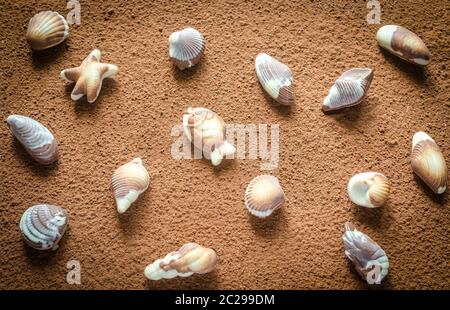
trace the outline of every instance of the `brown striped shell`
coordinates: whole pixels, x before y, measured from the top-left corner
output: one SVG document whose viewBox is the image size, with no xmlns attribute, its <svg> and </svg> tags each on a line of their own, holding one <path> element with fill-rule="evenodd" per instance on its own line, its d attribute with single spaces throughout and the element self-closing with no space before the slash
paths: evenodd
<svg viewBox="0 0 450 310">
<path fill-rule="evenodd" d="M 285 195 L 277 178 L 271 175 L 261 175 L 254 178 L 249 184 L 245 193 L 245 205 L 251 214 L 261 218 L 267 217 L 283 205 L 286 199 Z"/>
<path fill-rule="evenodd" d="M 171 59 L 177 67 L 181 70 L 192 67 L 199 62 L 204 52 L 205 46 L 205 40 L 202 34 L 197 30 L 193 28 L 186 28 L 182 30 L 172 33 L 169 37 L 169 55 Z"/>
<path fill-rule="evenodd" d="M 65 18 L 56 12 L 50 11 L 44 11 L 37 14 L 30 19 L 26 35 L 27 43 L 35 50 L 43 50 L 59 44 L 67 38 L 69 34 L 69 27 Z"/>
</svg>

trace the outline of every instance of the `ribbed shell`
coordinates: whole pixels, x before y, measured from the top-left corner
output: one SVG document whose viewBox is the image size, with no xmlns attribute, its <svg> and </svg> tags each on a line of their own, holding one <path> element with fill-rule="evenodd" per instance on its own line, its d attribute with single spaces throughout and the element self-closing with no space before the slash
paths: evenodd
<svg viewBox="0 0 450 310">
<path fill-rule="evenodd" d="M 59 44 L 67 38 L 69 34 L 69 27 L 65 18 L 56 12 L 50 11 L 44 11 L 37 14 L 32 18 L 31 17 L 26 35 L 27 41 L 33 50 L 43 50 Z"/>
<path fill-rule="evenodd" d="M 172 33 L 169 38 L 169 55 L 172 60 L 179 69 L 182 70 L 193 66 L 198 63 L 204 52 L 205 46 L 205 40 L 202 34 L 197 30 L 193 28 L 186 28 L 182 30 Z"/>
<path fill-rule="evenodd" d="M 141 158 L 136 158 L 131 161 L 121 166 L 113 173 L 112 180 L 112 185 L 116 201 L 117 209 L 120 214 L 126 211 L 134 201 L 136 201 L 140 194 L 144 192 L 149 187 L 150 179 L 148 172 L 143 165 Z"/>
<path fill-rule="evenodd" d="M 20 115 L 11 115 L 6 119 L 10 129 L 14 135 L 21 143 L 25 149 L 36 162 L 45 165 L 53 164 L 52 163 L 58 160 L 58 143 L 50 131 L 43 125 L 39 122 L 31 118 Z"/>
<path fill-rule="evenodd" d="M 350 180 L 348 184 L 348 195 L 352 202 L 360 206 L 371 208 L 375 208 L 384 205 L 390 193 L 390 187 L 388 179 L 384 175 L 380 173 L 372 172 L 364 172 L 353 176 Z"/>
<path fill-rule="evenodd" d="M 264 90 L 275 100 L 279 103 L 285 105 L 292 105 L 295 99 L 294 88 L 294 82 L 292 73 L 288 66 L 282 63 L 270 56 L 264 53 L 261 53 L 256 56 L 255 63 L 255 68 L 257 76 Z"/>
<path fill-rule="evenodd" d="M 58 206 L 45 204 L 41 204 L 30 207 L 26 210 L 22 216 L 20 222 L 20 229 L 25 242 L 30 246 L 38 250 L 46 250 L 50 249 L 55 250 L 58 248 L 57 244 L 64 234 L 68 223 L 66 210 Z"/>
<path fill-rule="evenodd" d="M 336 81 L 330 90 L 328 95 L 324 100 L 322 107 L 323 112 L 335 110 L 357 105 L 362 102 L 367 93 L 373 78 L 373 70 L 369 68 L 353 68 L 343 73 Z"/>
<path fill-rule="evenodd" d="M 286 198 L 278 180 L 275 176 L 267 175 L 261 175 L 254 178 L 249 184 L 245 193 L 245 205 L 249 212 L 257 217 L 264 218 L 270 215 L 284 204 Z"/>
</svg>

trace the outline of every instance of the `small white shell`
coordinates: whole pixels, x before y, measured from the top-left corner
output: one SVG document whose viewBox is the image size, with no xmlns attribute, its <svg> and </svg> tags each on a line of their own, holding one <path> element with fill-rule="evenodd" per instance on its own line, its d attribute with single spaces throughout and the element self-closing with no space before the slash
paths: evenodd
<svg viewBox="0 0 450 310">
<path fill-rule="evenodd" d="M 288 66 L 282 63 L 270 56 L 264 53 L 261 53 L 256 56 L 255 63 L 255 68 L 257 76 L 264 90 L 275 100 L 279 103 L 285 105 L 292 105 L 295 99 L 294 88 L 294 82 L 292 73 Z"/>
<path fill-rule="evenodd" d="M 210 272 L 215 268 L 218 259 L 216 252 L 212 249 L 201 246 L 195 243 L 186 243 L 179 250 L 168 254 L 162 259 L 157 260 L 145 268 L 144 273 L 147 278 L 151 280 L 169 279 L 177 277 L 188 277 L 194 274 L 194 273 L 203 274 Z"/>
<path fill-rule="evenodd" d="M 150 179 L 148 172 L 143 165 L 141 158 L 136 158 L 131 161 L 119 167 L 114 173 L 112 177 L 112 185 L 115 197 L 118 213 L 124 213 L 134 201 L 136 201 L 140 194 L 144 192 L 149 187 Z"/>
<path fill-rule="evenodd" d="M 323 102 L 322 109 L 325 112 L 336 110 L 356 105 L 362 102 L 367 93 L 373 78 L 373 70 L 369 68 L 353 68 L 343 73 L 336 81 L 330 90 L 329 93 Z"/>
<path fill-rule="evenodd" d="M 66 210 L 58 206 L 45 204 L 36 205 L 29 208 L 25 211 L 21 218 L 19 226 L 23 237 L 27 244 L 37 250 L 46 250 L 50 249 L 55 250 L 58 248 L 58 243 L 64 234 L 68 223 Z"/>
<path fill-rule="evenodd" d="M 205 40 L 202 34 L 197 30 L 193 28 L 186 28 L 182 30 L 172 33 L 169 37 L 169 55 L 172 60 L 179 69 L 183 70 L 191 67 L 198 63 L 203 54 L 205 47 Z"/>
<path fill-rule="evenodd" d="M 273 212 L 284 204 L 286 198 L 278 180 L 275 176 L 269 175 L 261 175 L 254 178 L 247 187 L 245 194 L 245 205 L 249 212 L 257 217 L 264 218 L 270 216 Z"/>
<path fill-rule="evenodd" d="M 33 159 L 39 163 L 45 165 L 53 164 L 52 163 L 58 160 L 58 143 L 50 131 L 43 125 L 34 119 L 20 115 L 10 115 L 7 119 L 8 126 L 14 135 L 20 142 Z"/>
<path fill-rule="evenodd" d="M 354 175 L 350 180 L 348 184 L 348 195 L 352 202 L 360 206 L 370 208 L 374 208 L 382 206 L 386 201 L 389 195 L 390 191 L 389 181 L 383 174 L 374 172 L 365 172 Z"/>
<path fill-rule="evenodd" d="M 56 12 L 50 11 L 44 11 L 35 15 L 34 17 L 30 19 L 26 36 L 27 41 L 33 50 L 43 50 L 59 44 L 67 38 L 69 34 L 69 27 L 65 18 Z"/>
</svg>

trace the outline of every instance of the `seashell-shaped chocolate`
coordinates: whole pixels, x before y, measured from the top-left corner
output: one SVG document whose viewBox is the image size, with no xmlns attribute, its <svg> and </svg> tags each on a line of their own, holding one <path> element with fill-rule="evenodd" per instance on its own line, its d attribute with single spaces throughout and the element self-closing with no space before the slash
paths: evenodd
<svg viewBox="0 0 450 310">
<path fill-rule="evenodd" d="M 30 19 L 26 35 L 27 42 L 33 50 L 43 50 L 59 44 L 67 38 L 69 34 L 69 27 L 65 18 L 56 12 L 50 11 L 44 11 L 37 14 Z"/>
<path fill-rule="evenodd" d="M 350 180 L 347 188 L 349 197 L 352 202 L 360 206 L 371 208 L 376 208 L 382 206 L 386 201 L 390 193 L 390 187 L 388 179 L 383 174 L 374 172 L 365 172 L 354 175 Z"/>
<path fill-rule="evenodd" d="M 14 135 L 20 142 L 33 159 L 39 163 L 45 165 L 53 164 L 58 158 L 58 143 L 50 131 L 43 125 L 39 122 L 31 118 L 20 115 L 10 115 L 7 119 L 8 126 Z"/>
<path fill-rule="evenodd" d="M 115 197 L 118 213 L 124 213 L 129 208 L 132 203 L 136 201 L 140 194 L 144 192 L 149 187 L 150 179 L 148 172 L 143 165 L 141 158 L 136 158 L 131 161 L 117 168 L 112 177 L 112 185 Z"/>
<path fill-rule="evenodd" d="M 271 175 L 261 175 L 254 178 L 247 187 L 245 194 L 245 205 L 250 213 L 260 218 L 264 218 L 270 216 L 274 211 L 282 206 L 286 199 L 285 195 L 277 178 Z"/>
<path fill-rule="evenodd" d="M 293 105 L 295 97 L 294 90 L 294 82 L 292 73 L 288 66 L 268 55 L 264 53 L 261 53 L 256 56 L 255 63 L 256 74 L 263 88 L 274 100 L 283 105 Z"/>
<path fill-rule="evenodd" d="M 389 263 L 388 258 L 385 252 L 378 244 L 365 234 L 359 231 L 350 223 L 346 223 L 343 238 L 345 251 L 345 255 L 351 260 L 359 274 L 370 284 L 380 284 L 383 279 L 388 275 Z"/>
<path fill-rule="evenodd" d="M 184 132 L 187 137 L 197 149 L 201 150 L 207 159 L 210 159 L 213 165 L 216 166 L 220 164 L 224 157 L 234 154 L 236 151 L 235 147 L 228 142 L 225 137 L 226 131 L 226 126 L 222 118 L 212 111 L 205 108 L 191 108 L 191 106 L 183 116 L 183 128 Z"/>
<path fill-rule="evenodd" d="M 395 55 L 409 62 L 423 66 L 427 65 L 431 60 L 431 54 L 427 47 L 420 37 L 419 37 L 414 33 L 404 27 L 395 25 L 385 25 L 379 29 L 376 35 L 377 40 L 380 46 Z"/>
<path fill-rule="evenodd" d="M 55 250 L 58 248 L 58 243 L 64 234 L 68 223 L 67 214 L 65 210 L 59 206 L 44 204 L 35 205 L 27 209 L 22 216 L 19 225 L 23 238 L 28 245 L 37 250 L 46 250 L 50 249 Z"/>
<path fill-rule="evenodd" d="M 197 30 L 193 28 L 184 28 L 186 29 L 172 33 L 169 37 L 169 55 L 171 59 L 177 67 L 181 70 L 191 67 L 198 63 L 203 54 L 205 47 L 205 40 L 202 34 Z"/>
<path fill-rule="evenodd" d="M 147 278 L 151 280 L 169 279 L 177 277 L 189 277 L 195 273 L 200 274 L 210 273 L 216 266 L 218 258 L 216 253 L 212 248 L 207 248 L 195 243 L 186 243 L 179 250 L 169 253 L 162 259 L 158 259 L 146 267 L 144 273 Z"/>
<path fill-rule="evenodd" d="M 354 68 L 345 72 L 339 77 L 331 88 L 328 95 L 323 101 L 322 110 L 325 112 L 336 110 L 360 104 L 366 95 L 367 93 L 373 78 L 373 70 L 369 68 Z"/>
<path fill-rule="evenodd" d="M 430 136 L 424 132 L 418 132 L 414 134 L 412 141 L 412 146 L 411 163 L 413 171 L 437 194 L 441 194 L 445 192 L 447 187 L 447 174 L 448 174 L 445 160 L 440 148 Z"/>
</svg>

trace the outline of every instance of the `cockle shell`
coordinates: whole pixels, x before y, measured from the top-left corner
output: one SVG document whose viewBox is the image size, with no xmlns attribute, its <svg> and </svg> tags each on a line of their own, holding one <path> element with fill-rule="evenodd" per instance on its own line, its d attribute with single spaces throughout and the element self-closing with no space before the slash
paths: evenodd
<svg viewBox="0 0 450 310">
<path fill-rule="evenodd" d="M 430 136 L 424 132 L 418 132 L 414 134 L 412 141 L 412 146 L 411 163 L 413 171 L 436 193 L 440 194 L 444 193 L 447 187 L 447 174 L 448 174 L 445 160 L 440 148 Z"/>
<path fill-rule="evenodd" d="M 393 54 L 409 62 L 424 66 L 428 64 L 431 60 L 431 54 L 424 42 L 416 34 L 401 26 L 393 25 L 384 25 L 378 31 L 376 37 L 379 45 Z"/>
<path fill-rule="evenodd" d="M 202 34 L 197 30 L 193 28 L 184 28 L 186 29 L 172 33 L 169 37 L 169 55 L 171 59 L 177 67 L 181 70 L 191 67 L 198 63 L 203 54 L 205 47 L 205 40 Z"/>
<path fill-rule="evenodd" d="M 22 216 L 19 225 L 23 238 L 28 245 L 37 250 L 46 250 L 50 249 L 55 250 L 58 248 L 58 243 L 64 234 L 68 223 L 67 214 L 65 210 L 59 206 L 44 204 L 35 205 L 27 209 Z"/>
<path fill-rule="evenodd" d="M 197 148 L 202 151 L 206 158 L 211 160 L 212 164 L 215 166 L 219 165 L 222 161 L 224 157 L 234 154 L 236 151 L 235 147 L 228 142 L 225 137 L 226 126 L 222 118 L 212 111 L 205 108 L 191 108 L 191 106 L 183 116 L 183 129 L 186 136 L 192 143 Z"/>
<path fill-rule="evenodd" d="M 194 273 L 203 274 L 211 272 L 216 266 L 218 258 L 216 253 L 213 249 L 204 247 L 195 243 L 186 243 L 179 250 L 167 254 L 163 259 L 159 259 L 146 267 L 144 273 L 147 278 L 151 280 L 169 279 L 177 277 L 188 277 L 194 274 Z"/>
<path fill-rule="evenodd" d="M 374 208 L 382 206 L 386 201 L 389 195 L 390 191 L 390 187 L 388 179 L 383 174 L 374 172 L 365 172 L 354 175 L 350 180 L 347 188 L 349 197 L 353 203 L 357 204 L 357 205 L 369 208 Z"/>
<path fill-rule="evenodd" d="M 350 223 L 346 223 L 343 238 L 345 251 L 345 255 L 352 261 L 358 273 L 370 284 L 380 284 L 383 279 L 385 278 L 388 273 L 389 266 L 389 262 L 385 252 L 378 244 L 365 234 L 359 231 Z"/>
<path fill-rule="evenodd" d="M 353 68 L 343 73 L 336 81 L 330 90 L 329 93 L 323 102 L 322 109 L 325 112 L 336 110 L 360 104 L 366 95 L 367 93 L 373 78 L 373 70 L 369 68 Z"/>
<path fill-rule="evenodd" d="M 283 205 L 286 199 L 285 195 L 277 178 L 271 175 L 261 175 L 254 178 L 247 187 L 245 194 L 245 205 L 251 214 L 261 218 L 267 217 Z"/>
<path fill-rule="evenodd" d="M 52 133 L 43 125 L 34 119 L 20 115 L 11 115 L 6 119 L 10 129 L 14 135 L 20 142 L 33 159 L 39 163 L 45 165 L 53 164 L 52 163 L 58 160 L 58 144 Z"/>
<path fill-rule="evenodd" d="M 295 97 L 294 90 L 294 82 L 292 73 L 288 66 L 268 55 L 264 53 L 261 53 L 256 56 L 255 63 L 256 74 L 264 90 L 277 102 L 284 105 L 293 105 Z"/>
<path fill-rule="evenodd" d="M 50 11 L 44 11 L 37 14 L 30 19 L 26 35 L 27 41 L 33 50 L 43 50 L 59 44 L 67 38 L 69 34 L 69 27 L 65 18 L 56 12 Z"/>
<path fill-rule="evenodd" d="M 124 213 L 134 201 L 136 201 L 140 194 L 144 192 L 149 187 L 150 179 L 148 172 L 143 165 L 141 158 L 136 158 L 131 161 L 117 168 L 112 177 L 112 185 L 115 197 L 118 213 Z"/>
</svg>

